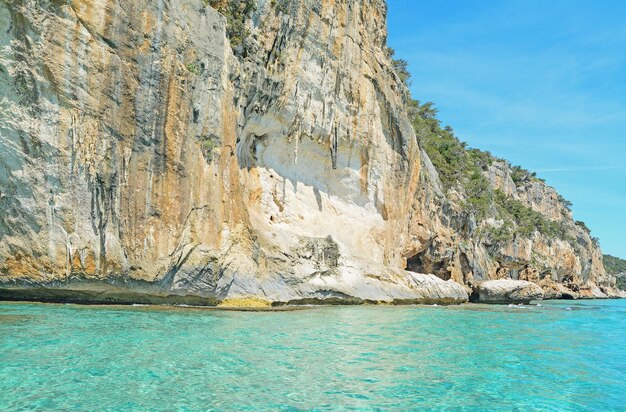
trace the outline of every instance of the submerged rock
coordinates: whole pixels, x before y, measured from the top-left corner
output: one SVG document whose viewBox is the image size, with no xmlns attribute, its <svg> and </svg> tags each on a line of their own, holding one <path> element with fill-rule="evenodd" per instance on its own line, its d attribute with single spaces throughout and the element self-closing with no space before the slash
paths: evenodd
<svg viewBox="0 0 626 412">
<path fill-rule="evenodd" d="M 491 280 L 482 282 L 477 285 L 477 301 L 481 303 L 529 303 L 534 300 L 538 300 L 543 299 L 544 294 L 541 288 L 536 284 L 531 282 L 508 279 L 502 279 L 500 280 Z"/>
</svg>

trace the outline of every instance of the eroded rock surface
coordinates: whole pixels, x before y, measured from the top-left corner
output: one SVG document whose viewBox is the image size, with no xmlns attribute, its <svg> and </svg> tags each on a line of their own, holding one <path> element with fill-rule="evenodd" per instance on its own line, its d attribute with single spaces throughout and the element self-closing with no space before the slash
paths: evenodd
<svg viewBox="0 0 626 412">
<path fill-rule="evenodd" d="M 542 288 L 532 282 L 507 279 L 491 280 L 479 283 L 476 288 L 477 296 L 477 301 L 481 303 L 530 303 L 531 301 L 543 299 L 544 295 Z"/>
<path fill-rule="evenodd" d="M 405 251 L 409 270 L 436 274 L 445 279 L 452 279 L 462 284 L 475 285 L 484 280 L 505 279 L 523 280 L 541 285 L 548 296 L 556 298 L 596 298 L 619 297 L 615 284 L 615 277 L 606 273 L 603 264 L 603 256 L 597 240 L 592 238 L 587 228 L 580 222 L 575 222 L 565 200 L 554 189 L 538 179 L 528 178 L 514 183 L 512 176 L 513 172 L 510 165 L 504 162 L 496 161 L 482 171 L 489 184 L 489 189 L 511 202 L 539 215 L 543 221 L 559 228 L 559 234 L 543 233 L 535 228 L 522 230 L 514 224 L 508 228 L 509 223 L 499 218 L 498 210 L 502 205 L 491 204 L 482 220 L 465 208 L 469 198 L 462 187 L 455 187 L 445 195 L 437 172 L 424 152 L 421 157 L 424 167 L 421 176 L 421 187 L 418 193 L 419 204 L 414 207 L 411 223 L 412 240 Z"/>
</svg>

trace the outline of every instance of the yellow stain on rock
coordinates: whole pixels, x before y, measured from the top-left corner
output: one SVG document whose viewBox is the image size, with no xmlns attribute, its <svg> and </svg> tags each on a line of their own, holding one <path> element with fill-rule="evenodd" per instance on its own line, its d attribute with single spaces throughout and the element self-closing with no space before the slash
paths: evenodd
<svg viewBox="0 0 626 412">
<path fill-rule="evenodd" d="M 233 298 L 227 298 L 222 301 L 217 305 L 218 307 L 241 308 L 268 308 L 272 306 L 271 302 L 260 298 L 249 296 L 251 297 Z"/>
</svg>

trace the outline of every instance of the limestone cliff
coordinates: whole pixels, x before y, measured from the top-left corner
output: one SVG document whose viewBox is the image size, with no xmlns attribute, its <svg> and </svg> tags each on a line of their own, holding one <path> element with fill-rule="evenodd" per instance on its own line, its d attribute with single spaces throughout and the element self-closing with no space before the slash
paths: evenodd
<svg viewBox="0 0 626 412">
<path fill-rule="evenodd" d="M 578 275 L 581 285 L 606 285 L 598 248 L 579 249 L 547 239 L 511 243 L 500 249 L 495 264 L 483 241 L 474 239 L 473 225 L 438 186 L 437 173 L 421 150 L 407 113 L 407 94 L 386 53 L 386 6 L 384 0 L 312 0 L 240 2 L 189 0 L 4 0 L 0 2 L 0 277 L 1 297 L 103 301 L 167 301 L 210 304 L 252 297 L 275 303 L 320 302 L 460 302 L 468 299 L 467 288 L 474 280 L 507 276 L 533 279 L 535 271 L 523 263 L 537 250 L 555 282 Z M 513 195 L 545 214 L 557 204 L 546 186 L 515 187 Z M 490 168 L 494 186 L 509 184 L 505 170 Z"/>
<path fill-rule="evenodd" d="M 603 255 L 603 261 L 607 274 L 615 277 L 616 281 L 616 288 L 620 291 L 622 296 L 626 298 L 626 260 L 622 259 L 609 255 Z"/>
<path fill-rule="evenodd" d="M 422 181 L 424 187 L 418 208 L 421 214 L 416 225 L 416 252 L 409 260 L 409 269 L 434 273 L 444 279 L 453 279 L 461 283 L 477 286 L 481 281 L 493 279 L 511 279 L 534 282 L 544 288 L 545 298 L 612 297 L 621 296 L 615 288 L 615 278 L 605 272 L 600 247 L 584 224 L 574 221 L 567 202 L 552 188 L 529 174 L 513 181 L 517 170 L 498 158 L 488 164 L 481 173 L 486 182 L 484 190 L 488 195 L 489 202 L 482 214 L 470 206 L 473 197 L 461 182 L 444 195 L 436 169 L 428 163 Z M 429 213 L 431 217 L 427 219 L 423 213 Z"/>
</svg>

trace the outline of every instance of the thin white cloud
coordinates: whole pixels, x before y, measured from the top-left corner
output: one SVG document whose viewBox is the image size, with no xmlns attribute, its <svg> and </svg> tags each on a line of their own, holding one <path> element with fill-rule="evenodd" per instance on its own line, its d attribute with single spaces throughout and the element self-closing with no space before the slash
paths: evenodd
<svg viewBox="0 0 626 412">
<path fill-rule="evenodd" d="M 624 168 L 619 166 L 591 166 L 589 167 L 568 167 L 554 168 L 536 169 L 535 171 L 538 173 L 563 173 L 576 172 L 597 171 L 601 171 L 620 170 Z"/>
</svg>

